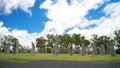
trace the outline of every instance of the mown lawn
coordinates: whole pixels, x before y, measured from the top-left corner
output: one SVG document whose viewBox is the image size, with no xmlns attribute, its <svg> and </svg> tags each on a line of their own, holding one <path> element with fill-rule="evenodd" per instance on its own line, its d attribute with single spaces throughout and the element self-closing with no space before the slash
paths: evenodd
<svg viewBox="0 0 120 68">
<path fill-rule="evenodd" d="M 118 54 L 114 57 L 109 56 L 111 55 L 103 55 L 105 56 L 99 55 L 95 56 L 91 55 L 82 56 L 78 54 L 73 54 L 75 55 L 71 56 L 68 54 L 61 54 L 57 56 L 53 56 L 53 54 L 43 54 L 37 53 L 33 55 L 30 53 L 21 53 L 16 55 L 12 54 L 6 54 L 0 53 L 0 61 L 5 61 L 16 62 L 20 63 L 32 61 L 45 60 L 50 60 L 63 61 L 61 60 L 70 61 L 74 61 L 89 62 L 120 62 L 120 53 L 118 56 Z"/>
</svg>

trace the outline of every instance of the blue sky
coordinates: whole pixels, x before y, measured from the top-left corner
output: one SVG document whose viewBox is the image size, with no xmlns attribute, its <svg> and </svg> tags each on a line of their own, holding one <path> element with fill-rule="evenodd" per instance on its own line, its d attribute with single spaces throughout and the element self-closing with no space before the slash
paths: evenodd
<svg viewBox="0 0 120 68">
<path fill-rule="evenodd" d="M 114 33 L 114 31 L 120 29 L 120 23 L 119 25 L 120 17 L 120 0 L 24 0 L 0 0 L 0 37 L 3 35 L 9 34 L 14 36 L 18 38 L 21 44 L 27 45 L 31 45 L 30 44 L 31 41 L 35 41 L 35 38 L 41 36 L 45 36 L 45 35 L 50 33 L 55 34 L 63 34 L 67 33 L 70 34 L 75 33 L 79 33 L 83 35 L 85 35 L 85 37 L 89 39 L 92 34 L 105 35 L 113 37 Z M 30 39 L 32 40 L 29 40 Z"/>
<path fill-rule="evenodd" d="M 8 15 L 3 15 L 5 14 L 0 15 L 0 21 L 3 21 L 4 22 L 4 26 L 9 27 L 12 29 L 27 30 L 29 30 L 27 31 L 31 33 L 32 32 L 39 32 L 43 30 L 44 26 L 44 24 L 47 20 L 47 19 L 44 14 L 45 14 L 46 11 L 43 9 L 39 9 L 39 5 L 44 1 L 40 0 L 36 0 L 35 5 L 35 6 L 31 8 L 32 12 L 32 16 L 31 16 L 27 13 L 26 13 L 23 11 L 19 9 L 15 10 L 12 11 L 12 14 Z"/>
<path fill-rule="evenodd" d="M 45 15 L 45 13 L 48 11 L 44 9 L 41 9 L 39 8 L 40 4 L 41 4 L 45 1 L 43 0 L 36 0 L 35 4 L 33 5 L 35 6 L 31 8 L 32 12 L 32 16 L 31 16 L 27 13 L 26 13 L 18 8 L 17 10 L 12 10 L 12 14 L 7 15 L 3 14 L 0 14 L 0 21 L 3 21 L 4 22 L 4 26 L 7 27 L 11 28 L 11 29 L 26 30 L 30 33 L 35 32 L 40 32 L 44 29 L 45 23 L 48 19 Z M 118 2 L 120 0 L 112 0 L 110 1 L 105 3 L 98 8 L 96 9 L 89 10 L 88 15 L 87 13 L 86 18 L 90 20 L 93 19 L 98 19 L 105 15 L 103 11 L 102 10 L 104 7 L 110 3 L 114 2 Z M 66 0 L 69 2 L 70 4 L 70 0 Z M 95 27 L 95 25 L 94 25 L 90 27 Z M 0 10 L 2 10 L 1 8 Z"/>
</svg>

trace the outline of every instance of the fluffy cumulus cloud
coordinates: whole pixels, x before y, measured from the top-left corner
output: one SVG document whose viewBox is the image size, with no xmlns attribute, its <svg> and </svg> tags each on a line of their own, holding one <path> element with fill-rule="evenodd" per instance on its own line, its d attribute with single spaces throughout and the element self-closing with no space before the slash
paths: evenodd
<svg viewBox="0 0 120 68">
<path fill-rule="evenodd" d="M 34 6 L 35 0 L 0 0 L 0 13 L 3 14 L 11 14 L 13 9 L 14 10 L 15 10 L 19 8 L 20 9 L 27 13 L 30 13 L 28 14 L 32 15 L 31 10 L 30 8 Z"/>
<path fill-rule="evenodd" d="M 112 3 L 106 6 L 103 10 L 104 11 L 106 15 L 97 20 L 91 20 L 94 21 L 99 22 L 95 24 L 99 25 L 98 26 L 92 29 L 79 30 L 79 28 L 77 32 L 79 32 L 83 34 L 84 35 L 88 36 L 90 39 L 90 35 L 92 34 L 105 35 L 113 37 L 114 33 L 114 31 L 120 29 L 120 23 L 119 25 L 120 17 L 120 11 L 119 13 L 120 9 L 120 2 L 116 3 Z M 74 33 L 74 30 L 76 30 L 76 28 L 72 30 L 68 33 Z M 88 21 L 88 23 L 90 22 L 92 21 Z"/>
<path fill-rule="evenodd" d="M 45 23 L 45 27 L 43 31 L 40 33 L 44 35 L 45 34 L 51 33 L 55 34 L 59 34 L 70 33 L 68 34 L 77 33 L 81 33 L 81 34 L 86 36 L 88 39 L 93 34 L 104 35 L 113 36 L 114 32 L 114 30 L 120 29 L 120 23 L 119 25 L 120 17 L 120 2 L 111 3 L 105 6 L 102 11 L 105 13 L 105 16 L 100 17 L 102 18 L 97 19 L 89 20 L 85 17 L 88 13 L 89 11 L 93 9 L 95 10 L 97 9 L 106 2 L 110 1 L 108 0 L 69 0 L 70 1 L 68 4 L 68 0 L 45 0 L 40 6 L 40 9 L 46 9 L 47 11 L 46 15 L 49 20 Z M 88 27 L 92 25 L 96 25 L 96 27 L 92 28 L 93 27 Z"/>
<path fill-rule="evenodd" d="M 18 39 L 20 44 L 24 46 L 32 47 L 31 46 L 31 42 L 34 42 L 35 43 L 36 38 L 39 37 L 39 33 L 28 33 L 27 30 L 15 30 L 17 29 L 10 31 L 10 29 L 8 28 L 3 26 L 4 23 L 0 21 L 0 37 L 3 37 L 5 35 L 11 35 Z"/>
<path fill-rule="evenodd" d="M 4 27 L 3 28 L 3 23 L 4 22 L 0 21 L 0 37 L 4 36 L 2 35 L 6 35 L 10 34 L 9 30 L 8 29 L 10 28 Z"/>
<path fill-rule="evenodd" d="M 18 39 L 21 45 L 22 43 L 23 46 L 27 46 L 31 47 L 31 42 L 34 42 L 34 44 L 37 37 L 38 37 L 38 33 L 29 33 L 25 30 L 14 30 L 11 32 L 11 36 L 12 35 Z"/>
</svg>

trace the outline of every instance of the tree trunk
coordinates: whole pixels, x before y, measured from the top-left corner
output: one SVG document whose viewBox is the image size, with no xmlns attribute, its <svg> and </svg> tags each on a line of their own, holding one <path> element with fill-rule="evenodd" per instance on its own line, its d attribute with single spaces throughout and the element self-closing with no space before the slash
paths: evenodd
<svg viewBox="0 0 120 68">
<path fill-rule="evenodd" d="M 49 52 L 47 51 L 48 47 L 45 47 L 45 53 Z"/>
<path fill-rule="evenodd" d="M 42 46 L 41 50 L 41 53 L 44 53 L 44 48 Z"/>
<path fill-rule="evenodd" d="M 37 49 L 38 54 L 39 53 L 41 53 L 41 48 L 39 46 Z"/>
</svg>

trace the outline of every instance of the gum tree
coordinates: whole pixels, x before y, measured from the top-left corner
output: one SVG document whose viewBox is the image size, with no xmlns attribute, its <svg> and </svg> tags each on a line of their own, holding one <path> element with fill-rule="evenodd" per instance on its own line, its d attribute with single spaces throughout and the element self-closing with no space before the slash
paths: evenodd
<svg viewBox="0 0 120 68">
<path fill-rule="evenodd" d="M 13 37 L 14 36 L 8 35 L 6 35 L 1 38 L 1 43 L 3 47 L 4 51 L 5 54 L 9 54 L 10 52 L 10 47 L 13 46 L 13 53 L 16 54 L 18 53 L 19 44 L 18 46 L 19 42 L 18 39 Z"/>
<path fill-rule="evenodd" d="M 47 46 L 51 49 L 51 53 L 53 53 L 53 45 L 54 35 L 52 34 L 47 34 Z"/>
<path fill-rule="evenodd" d="M 79 54 L 81 54 L 81 49 L 80 51 L 81 43 L 81 34 L 74 34 L 72 36 L 73 38 L 73 42 L 76 47 L 79 48 Z"/>
<path fill-rule="evenodd" d="M 116 51 L 117 54 L 120 54 L 120 30 L 117 30 L 114 32 L 115 36 L 114 38 L 116 42 L 116 45 L 118 48 Z"/>
<path fill-rule="evenodd" d="M 44 53 L 44 51 L 46 44 L 46 39 L 43 37 L 39 37 L 41 38 L 37 38 L 36 41 L 36 46 L 38 50 L 38 52 Z"/>
<path fill-rule="evenodd" d="M 12 40 L 13 52 L 14 54 L 18 54 L 19 50 L 19 42 L 17 38 L 12 38 Z"/>
<path fill-rule="evenodd" d="M 70 56 L 74 55 L 73 54 L 73 41 L 74 41 L 72 37 L 73 36 L 68 35 L 70 34 L 65 34 L 64 36 L 65 42 L 64 40 L 65 45 L 68 49 Z"/>
<path fill-rule="evenodd" d="M 83 55 L 83 57 L 86 53 L 86 48 L 90 43 L 90 41 L 84 38 L 86 37 L 82 36 L 81 39 L 81 48 L 82 46 L 81 55 Z"/>
<path fill-rule="evenodd" d="M 110 41 L 110 37 L 106 36 L 100 36 L 98 39 L 98 44 L 101 50 L 100 54 L 101 53 L 103 56 L 106 52 L 107 54 L 109 50 L 108 47 L 109 45 L 108 44 Z"/>
</svg>

